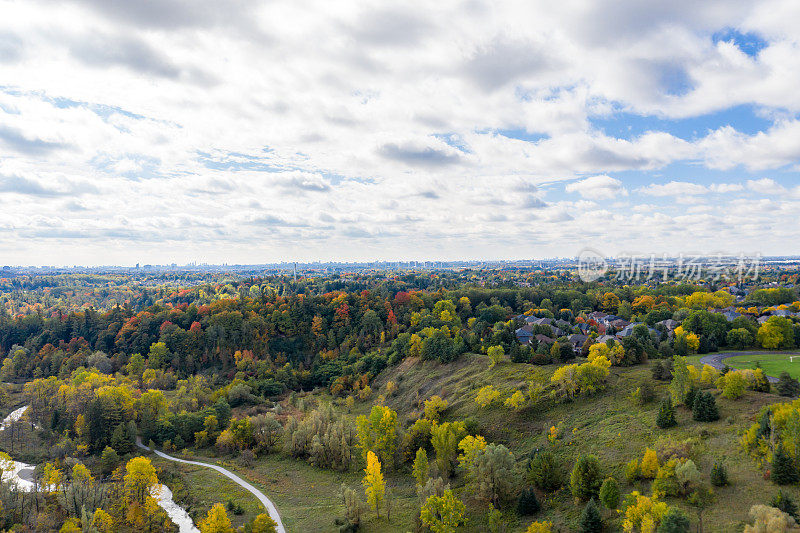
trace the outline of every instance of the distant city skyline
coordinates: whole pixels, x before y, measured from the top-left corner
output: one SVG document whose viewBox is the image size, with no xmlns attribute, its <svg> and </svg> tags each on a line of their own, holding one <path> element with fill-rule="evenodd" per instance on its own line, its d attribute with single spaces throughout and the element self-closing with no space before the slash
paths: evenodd
<svg viewBox="0 0 800 533">
<path fill-rule="evenodd" d="M 450 260 L 575 256 L 588 246 L 605 254 L 800 254 L 800 71 L 794 69 L 800 49 L 800 5 L 789 0 L 677 2 L 651 5 L 633 0 L 587 2 L 413 2 L 395 6 L 379 2 L 270 2 L 46 0 L 0 1 L 0 252 L 0 265 L 108 265 L 209 263 L 254 264 L 291 260 L 400 260 L 410 257 Z"/>
</svg>

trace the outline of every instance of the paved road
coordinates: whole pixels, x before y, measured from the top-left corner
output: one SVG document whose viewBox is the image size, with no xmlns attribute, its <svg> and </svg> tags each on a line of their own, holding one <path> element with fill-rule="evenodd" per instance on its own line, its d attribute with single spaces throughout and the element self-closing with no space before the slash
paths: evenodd
<svg viewBox="0 0 800 533">
<path fill-rule="evenodd" d="M 233 481 L 253 494 L 264 506 L 267 510 L 270 516 L 277 524 L 277 533 L 286 533 L 277 509 L 270 499 L 255 487 L 228 470 L 222 467 L 212 464 L 194 461 L 184 460 L 170 456 L 160 451 L 153 449 L 152 451 L 158 456 L 171 461 L 205 467 L 213 469 L 229 478 Z M 151 450 L 141 442 L 141 438 L 137 436 L 137 445 L 146 450 Z"/>
<path fill-rule="evenodd" d="M 725 365 L 723 361 L 730 357 L 746 355 L 759 355 L 765 352 L 750 352 L 733 352 L 709 354 L 700 359 L 700 363 L 704 365 L 707 364 L 721 371 Z M 777 383 L 779 378 L 767 375 L 767 379 L 772 383 Z"/>
</svg>

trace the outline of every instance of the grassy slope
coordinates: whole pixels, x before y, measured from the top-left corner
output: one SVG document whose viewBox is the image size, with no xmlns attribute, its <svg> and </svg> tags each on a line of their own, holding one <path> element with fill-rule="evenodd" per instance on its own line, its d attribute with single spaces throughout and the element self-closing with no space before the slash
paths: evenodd
<svg viewBox="0 0 800 533">
<path fill-rule="evenodd" d="M 474 417 L 487 440 L 503 443 L 515 453 L 522 465 L 527 454 L 535 448 L 551 447 L 561 460 L 567 473 L 580 453 L 593 453 L 601 459 L 606 475 L 613 475 L 621 482 L 623 494 L 636 490 L 649 494 L 649 481 L 629 486 L 623 480 L 624 464 L 665 436 L 678 440 L 697 438 L 702 452 L 698 465 L 706 479 L 715 460 L 723 460 L 729 471 L 733 486 L 717 489 L 717 503 L 703 516 L 707 531 L 736 531 L 742 528 L 752 504 L 767 502 L 777 490 L 738 448 L 739 433 L 752 423 L 763 405 L 781 400 L 778 396 L 749 392 L 736 402 L 717 398 L 722 419 L 711 424 L 693 422 L 688 411 L 677 409 L 678 426 L 667 430 L 656 429 L 654 422 L 659 402 L 640 407 L 629 400 L 629 394 L 645 380 L 650 380 L 650 365 L 622 369 L 614 367 L 607 391 L 574 402 L 513 411 L 500 406 L 482 409 L 474 403 L 475 392 L 484 384 L 492 384 L 508 396 L 535 372 L 551 375 L 556 366 L 538 367 L 507 362 L 489 370 L 487 356 L 468 355 L 449 365 L 409 360 L 384 372 L 374 382 L 375 397 L 390 380 L 398 386 L 397 393 L 386 399 L 386 404 L 398 411 L 402 423 L 419 415 L 419 402 L 437 393 L 451 404 L 444 416 L 446 421 Z M 359 472 L 340 473 L 322 470 L 280 454 L 274 454 L 257 460 L 252 467 L 246 468 L 237 463 L 225 463 L 273 498 L 289 531 L 333 531 L 333 518 L 344 514 L 338 491 L 342 482 L 358 488 L 361 476 Z M 405 466 L 385 477 L 394 494 L 393 520 L 376 519 L 371 511 L 365 515 L 363 532 L 410 531 L 417 502 L 411 477 Z M 537 520 L 551 520 L 564 531 L 573 530 L 582 507 L 575 504 L 567 488 L 547 498 Z M 463 473 L 458 473 L 451 483 L 461 498 L 468 503 L 468 521 L 463 531 L 486 531 L 486 506 L 472 498 L 469 487 L 464 486 Z M 519 520 L 513 512 L 507 512 L 509 531 L 524 531 L 532 518 Z M 558 426 L 564 437 L 553 447 L 546 441 L 546 431 L 552 425 Z M 352 416 L 369 412 L 372 401 L 357 403 Z M 657 396 L 666 396 L 666 384 L 656 384 Z M 682 500 L 672 499 L 668 502 L 692 512 Z M 205 487 L 187 483 L 190 492 L 207 491 Z M 331 400 L 327 394 L 315 393 L 310 397 L 323 401 Z M 619 518 L 613 512 L 607 516 L 612 524 L 619 525 Z M 797 487 L 787 491 L 800 499 Z"/>
<path fill-rule="evenodd" d="M 679 426 L 662 431 L 653 424 L 658 408 L 657 401 L 640 408 L 627 397 L 644 381 L 650 380 L 650 365 L 613 370 L 608 389 L 593 397 L 553 406 L 547 409 L 529 408 L 516 413 L 500 406 L 482 410 L 474 402 L 474 394 L 482 385 L 491 384 L 509 394 L 534 372 L 552 373 L 555 366 L 541 367 L 509 363 L 488 370 L 488 358 L 471 354 L 451 365 L 409 361 L 385 372 L 377 379 L 374 389 L 378 390 L 390 379 L 399 385 L 398 393 L 386 403 L 407 416 L 415 415 L 415 398 L 425 399 L 437 393 L 450 402 L 447 419 L 476 418 L 488 440 L 504 443 L 519 457 L 535 449 L 549 446 L 545 434 L 550 425 L 558 426 L 565 437 L 553 447 L 568 470 L 580 453 L 594 453 L 600 458 L 608 474 L 622 481 L 624 493 L 636 489 L 649 492 L 649 482 L 636 487 L 625 486 L 623 479 L 624 464 L 635 457 L 641 457 L 644 448 L 667 436 L 680 441 L 695 436 L 702 444 L 703 454 L 697 467 L 707 476 L 715 460 L 724 460 L 734 485 L 717 490 L 717 504 L 707 512 L 704 520 L 709 530 L 736 530 L 746 520 L 750 505 L 767 501 L 777 488 L 765 480 L 750 459 L 740 452 L 738 446 L 739 434 L 752 423 L 763 405 L 782 400 L 777 396 L 750 392 L 735 402 L 718 397 L 721 419 L 711 424 L 692 422 L 690 413 L 678 409 Z M 541 516 L 566 529 L 572 529 L 580 511 L 565 489 L 549 499 Z M 479 531 L 483 524 L 480 513 L 473 513 L 470 530 Z M 666 384 L 657 384 L 657 396 L 667 396 Z M 680 500 L 669 502 L 685 507 Z M 792 487 L 791 492 L 798 496 L 798 490 Z"/>
</svg>

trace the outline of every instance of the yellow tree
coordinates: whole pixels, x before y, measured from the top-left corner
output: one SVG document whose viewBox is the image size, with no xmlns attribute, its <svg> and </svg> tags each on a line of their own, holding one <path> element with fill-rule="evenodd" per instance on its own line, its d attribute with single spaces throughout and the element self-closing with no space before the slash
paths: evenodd
<svg viewBox="0 0 800 533">
<path fill-rule="evenodd" d="M 424 402 L 424 416 L 429 420 L 438 422 L 441 414 L 448 406 L 448 402 L 436 394 Z"/>
<path fill-rule="evenodd" d="M 377 457 L 372 451 L 367 452 L 367 466 L 365 469 L 365 475 L 361 483 L 364 485 L 368 504 L 375 510 L 378 517 L 380 516 L 380 507 L 383 501 L 385 494 L 385 484 L 381 470 L 381 465 Z"/>
<path fill-rule="evenodd" d="M 487 385 L 478 390 L 476 397 L 476 402 L 479 406 L 483 407 L 487 407 L 494 403 L 498 400 L 500 396 L 500 392 L 491 385 Z"/>
<path fill-rule="evenodd" d="M 460 441 L 459 448 L 462 452 L 459 456 L 459 461 L 466 471 L 470 471 L 477 455 L 481 451 L 486 448 L 487 444 L 483 436 L 473 436 L 469 435 Z"/>
<path fill-rule="evenodd" d="M 124 477 L 124 485 L 126 497 L 129 503 L 136 503 L 143 505 L 146 499 L 151 493 L 158 483 L 158 480 L 155 469 L 149 459 L 144 457 L 137 457 L 130 460 L 126 466 L 126 474 Z"/>
<path fill-rule="evenodd" d="M 388 407 L 376 405 L 371 410 L 369 417 L 361 416 L 357 418 L 357 433 L 362 453 L 365 459 L 368 451 L 372 451 L 379 455 L 385 463 L 392 461 L 397 442 L 397 413 Z"/>
<path fill-rule="evenodd" d="M 113 518 L 105 510 L 98 508 L 94 513 L 92 517 L 91 527 L 101 533 L 112 533 L 115 531 Z"/>
<path fill-rule="evenodd" d="M 463 518 L 465 511 L 465 505 L 453 495 L 452 490 L 446 489 L 442 496 L 431 495 L 422 506 L 420 515 L 423 525 L 431 530 L 432 533 L 454 533 L 459 525 L 463 522 Z"/>
<path fill-rule="evenodd" d="M 253 533 L 275 533 L 277 529 L 277 523 L 267 514 L 264 513 L 257 515 L 252 524 L 251 531 Z"/>
<path fill-rule="evenodd" d="M 233 527 L 224 507 L 221 503 L 215 503 L 209 511 L 205 519 L 200 523 L 199 528 L 202 533 L 234 533 Z"/>
</svg>

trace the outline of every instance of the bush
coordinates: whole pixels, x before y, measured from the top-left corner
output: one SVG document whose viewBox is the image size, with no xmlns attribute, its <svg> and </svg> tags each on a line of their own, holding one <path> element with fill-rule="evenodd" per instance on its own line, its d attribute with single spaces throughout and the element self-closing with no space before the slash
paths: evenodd
<svg viewBox="0 0 800 533">
<path fill-rule="evenodd" d="M 711 393 L 700 391 L 698 391 L 694 400 L 692 408 L 693 419 L 702 422 L 709 422 L 719 420 L 719 414 L 715 399 Z"/>
<path fill-rule="evenodd" d="M 651 371 L 653 380 L 666 381 L 671 380 L 672 376 L 671 373 L 661 361 L 656 361 Z"/>
<path fill-rule="evenodd" d="M 615 509 L 618 507 L 620 499 L 620 493 L 618 485 L 614 478 L 607 478 L 601 486 L 599 493 L 599 497 L 602 504 L 607 508 L 611 510 Z"/>
<path fill-rule="evenodd" d="M 639 388 L 638 401 L 639 405 L 645 405 L 651 402 L 655 399 L 655 392 L 652 385 L 649 381 L 644 381 Z"/>
<path fill-rule="evenodd" d="M 658 533 L 689 533 L 690 529 L 690 522 L 687 516 L 679 508 L 671 507 L 663 517 L 660 525 L 658 529 Z"/>
<path fill-rule="evenodd" d="M 719 462 L 715 462 L 713 466 L 711 471 L 710 478 L 712 485 L 717 487 L 729 485 L 729 481 L 728 477 L 727 470 L 723 464 Z"/>
<path fill-rule="evenodd" d="M 632 483 L 639 479 L 641 475 L 641 471 L 638 459 L 634 459 L 627 463 L 625 471 L 625 478 L 628 483 Z"/>
<path fill-rule="evenodd" d="M 552 492 L 559 489 L 563 484 L 563 473 L 559 464 L 553 454 L 548 451 L 544 451 L 537 454 L 531 461 L 529 469 L 529 479 L 534 486 L 545 492 Z"/>
<path fill-rule="evenodd" d="M 570 477 L 570 488 L 573 495 L 581 500 L 586 501 L 597 496 L 602 482 L 600 464 L 596 456 L 592 455 L 581 455 L 576 462 Z"/>
<path fill-rule="evenodd" d="M 674 411 L 670 396 L 662 400 L 662 401 L 656 420 L 658 427 L 663 429 L 675 426 L 676 422 Z"/>
<path fill-rule="evenodd" d="M 530 516 L 535 514 L 540 511 L 541 507 L 540 503 L 533 489 L 529 487 L 523 490 L 517 502 L 517 513 L 522 516 Z"/>
<path fill-rule="evenodd" d="M 578 531 L 581 533 L 601 533 L 604 528 L 602 517 L 593 497 L 586 505 L 584 508 L 580 518 Z"/>
<path fill-rule="evenodd" d="M 778 494 L 772 499 L 770 505 L 789 515 L 796 520 L 800 519 L 798 515 L 798 507 L 794 500 L 788 495 L 779 490 Z"/>
<path fill-rule="evenodd" d="M 800 383 L 798 380 L 791 377 L 788 372 L 784 371 L 779 376 L 779 380 L 776 387 L 779 395 L 789 397 L 795 397 L 800 396 Z"/>
</svg>

